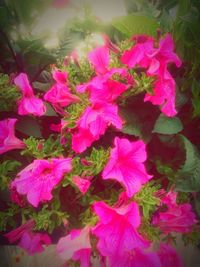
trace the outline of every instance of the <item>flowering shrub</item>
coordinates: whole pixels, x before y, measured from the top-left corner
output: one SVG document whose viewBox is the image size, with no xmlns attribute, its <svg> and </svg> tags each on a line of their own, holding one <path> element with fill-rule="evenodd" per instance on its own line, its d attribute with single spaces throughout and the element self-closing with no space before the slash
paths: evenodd
<svg viewBox="0 0 200 267">
<path fill-rule="evenodd" d="M 10 199 L 4 210 L 0 212 L 0 226 L 5 238 L 11 243 L 17 244 L 31 255 L 44 250 L 43 245 L 47 246 L 56 242 L 56 251 L 65 262 L 72 266 L 77 262 L 82 266 L 136 266 L 161 267 L 183 266 L 182 261 L 175 249 L 173 243 L 177 233 L 181 233 L 185 240 L 189 240 L 193 234 L 198 232 L 198 219 L 190 200 L 192 190 L 188 186 L 185 190 L 181 190 L 180 184 L 185 174 L 191 172 L 187 159 L 189 151 L 194 151 L 195 162 L 199 160 L 196 150 L 187 138 L 179 134 L 182 129 L 182 123 L 176 115 L 179 110 L 176 100 L 176 84 L 172 66 L 181 67 L 181 60 L 175 52 L 173 37 L 169 33 L 159 39 L 148 36 L 135 36 L 115 46 L 107 37 L 104 45 L 95 47 L 88 53 L 86 58 L 71 58 L 66 64 L 52 67 L 52 86 L 42 95 L 38 95 L 31 84 L 26 73 L 20 73 L 13 79 L 12 90 L 16 91 L 14 113 L 0 122 L 0 152 L 4 157 L 0 168 L 2 176 L 1 189 L 9 189 Z M 17 136 L 23 127 L 19 125 L 18 132 L 14 135 L 14 127 L 21 115 L 27 117 L 44 132 L 39 137 L 25 132 L 21 141 Z M 185 147 L 185 159 L 179 156 L 180 149 L 176 151 L 173 145 L 182 143 Z M 51 112 L 51 120 L 48 119 L 49 108 Z M 10 150 L 18 150 L 12 155 Z M 174 155 L 174 163 L 170 158 Z"/>
</svg>

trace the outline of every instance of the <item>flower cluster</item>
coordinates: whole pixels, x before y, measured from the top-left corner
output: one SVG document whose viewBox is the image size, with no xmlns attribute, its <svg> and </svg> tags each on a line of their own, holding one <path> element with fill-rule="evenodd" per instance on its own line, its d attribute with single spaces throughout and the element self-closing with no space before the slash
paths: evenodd
<svg viewBox="0 0 200 267">
<path fill-rule="evenodd" d="M 137 36 L 129 40 L 132 47 L 128 50 L 121 50 L 106 37 L 105 45 L 96 47 L 88 53 L 87 59 L 93 74 L 90 80 L 76 85 L 71 79 L 70 66 L 75 62 L 68 62 L 68 66 L 52 70 L 53 84 L 42 98 L 35 96 L 27 74 L 21 73 L 14 79 L 14 83 L 22 94 L 17 103 L 18 116 L 29 115 L 43 117 L 47 111 L 45 101 L 50 103 L 60 121 L 49 125 L 49 129 L 54 132 L 63 149 L 54 154 L 55 146 L 46 153 L 33 153 L 44 149 L 44 141 L 32 139 L 22 141 L 15 136 L 14 129 L 17 119 L 11 118 L 0 121 L 0 154 L 4 154 L 11 150 L 18 149 L 23 150 L 21 154 L 28 154 L 32 160 L 10 181 L 9 186 L 12 204 L 20 207 L 25 210 L 22 217 L 21 226 L 4 235 L 10 243 L 16 243 L 31 255 L 44 250 L 43 245 L 49 246 L 51 242 L 50 236 L 37 230 L 47 230 L 54 213 L 59 217 L 57 226 L 65 230 L 66 235 L 59 238 L 55 249 L 64 262 L 79 261 L 81 267 L 98 266 L 111 266 L 182 267 L 182 261 L 171 243 L 171 239 L 165 242 L 168 235 L 174 232 L 185 234 L 190 233 L 198 221 L 190 203 L 177 203 L 177 194 L 172 189 L 167 191 L 167 186 L 161 186 L 151 162 L 146 141 L 136 136 L 126 134 L 123 130 L 127 122 L 121 111 L 124 104 L 124 100 L 128 101 L 137 95 L 138 79 L 144 75 L 149 78 L 149 91 L 142 87 L 142 98 L 144 102 L 148 101 L 159 107 L 153 107 L 157 112 L 161 111 L 166 117 L 174 117 L 177 112 L 175 105 L 175 81 L 170 70 L 169 64 L 175 63 L 176 67 L 181 67 L 181 61 L 174 51 L 174 46 L 172 36 L 168 34 L 158 41 L 149 36 Z M 154 195 L 149 193 L 148 197 L 156 201 L 148 201 L 141 203 L 136 196 L 151 182 L 156 183 Z M 159 243 L 155 250 L 154 239 L 147 232 L 153 229 L 159 233 Z M 143 205 L 153 205 L 144 216 Z M 47 209 L 48 214 L 45 218 L 43 206 Z M 145 224 L 152 228 L 146 228 L 146 235 L 143 230 Z M 66 218 L 59 219 L 66 212 Z M 44 155 L 44 159 L 37 156 Z"/>
</svg>

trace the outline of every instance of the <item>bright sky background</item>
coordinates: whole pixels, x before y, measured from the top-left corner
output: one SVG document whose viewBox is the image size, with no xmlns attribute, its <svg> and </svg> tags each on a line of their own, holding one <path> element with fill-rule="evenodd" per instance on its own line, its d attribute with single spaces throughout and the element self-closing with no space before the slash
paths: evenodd
<svg viewBox="0 0 200 267">
<path fill-rule="evenodd" d="M 94 14 L 104 22 L 110 22 L 114 17 L 121 16 L 125 15 L 126 13 L 123 0 L 84 0 L 71 0 L 72 6 L 69 5 L 64 8 L 59 8 L 59 9 L 52 7 L 48 8 L 43 14 L 38 21 L 33 31 L 33 34 L 41 34 L 48 31 L 52 33 L 51 36 L 47 42 L 46 46 L 56 46 L 57 42 L 57 33 L 60 28 L 70 19 L 77 15 L 81 16 L 83 11 L 72 8 L 77 5 L 79 7 L 85 3 L 89 3 L 91 7 Z"/>
</svg>

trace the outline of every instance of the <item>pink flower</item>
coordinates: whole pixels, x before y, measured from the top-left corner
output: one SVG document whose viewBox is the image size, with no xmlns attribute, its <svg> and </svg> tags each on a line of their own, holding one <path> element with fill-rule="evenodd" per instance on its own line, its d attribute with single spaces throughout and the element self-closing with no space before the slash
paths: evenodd
<svg viewBox="0 0 200 267">
<path fill-rule="evenodd" d="M 104 46 L 101 46 L 96 48 L 88 54 L 88 58 L 90 62 L 91 62 L 94 67 L 96 72 L 99 74 L 104 74 L 108 71 L 109 63 L 109 50 L 108 48 Z"/>
<path fill-rule="evenodd" d="M 112 124 L 114 126 L 118 129 L 122 129 L 122 120 L 118 115 L 118 109 L 117 105 L 103 102 L 97 102 L 91 106 L 86 108 L 83 114 L 77 123 L 79 128 L 89 129 L 93 136 L 97 137 L 104 134 L 107 127 Z"/>
<path fill-rule="evenodd" d="M 11 186 L 16 188 L 17 192 L 23 195 L 27 195 L 27 200 L 36 208 L 40 202 L 51 200 L 52 196 L 51 192 L 56 185 L 60 182 L 64 174 L 70 172 L 72 168 L 71 163 L 71 158 L 59 159 L 54 158 L 49 161 L 47 160 L 35 160 L 18 174 L 14 181 L 12 182 Z"/>
<path fill-rule="evenodd" d="M 48 234 L 35 233 L 31 232 L 25 232 L 22 236 L 19 243 L 18 242 L 19 247 L 20 247 L 27 251 L 29 255 L 34 255 L 35 253 L 39 253 L 44 251 L 43 245 L 47 245 L 47 246 L 51 244 L 51 240 Z"/>
<path fill-rule="evenodd" d="M 15 149 L 21 149 L 25 148 L 25 144 L 19 139 L 15 136 L 15 130 L 14 128 L 17 121 L 17 119 L 14 119 L 10 118 L 8 119 L 7 119 L 0 121 L 0 154 L 2 154 L 8 151 Z"/>
<path fill-rule="evenodd" d="M 137 248 L 125 253 L 121 256 L 117 257 L 110 257 L 109 260 L 110 265 L 108 266 L 123 267 L 162 267 L 160 260 L 156 253 L 152 252 L 147 252 L 139 248 Z"/>
<path fill-rule="evenodd" d="M 103 179 L 114 179 L 121 183 L 125 187 L 126 191 L 128 197 L 132 197 L 134 193 L 138 192 L 143 184 L 149 181 L 153 176 L 148 175 L 143 164 L 147 157 L 145 148 L 145 144 L 141 141 L 131 142 L 129 140 L 116 137 L 114 141 L 115 147 L 111 150 L 110 157 L 109 161 L 105 167 L 102 175 Z"/>
<path fill-rule="evenodd" d="M 157 79 L 154 85 L 153 94 L 147 93 L 145 97 L 144 101 L 150 101 L 154 105 L 161 105 L 161 111 L 166 115 L 170 117 L 176 115 L 175 102 L 175 82 L 167 68 L 169 63 L 175 63 L 177 67 L 180 67 L 181 61 L 177 55 L 173 52 L 174 48 L 173 40 L 170 34 L 167 34 L 164 38 L 160 40 L 158 49 L 154 48 L 152 38 L 146 38 L 131 48 L 131 50 L 127 51 L 123 54 L 121 59 L 123 64 L 127 64 L 130 69 L 138 65 L 142 67 L 147 68 L 147 74 L 150 76 L 156 76 Z"/>
<path fill-rule="evenodd" d="M 161 110 L 166 116 L 171 117 L 175 116 L 177 113 L 176 109 L 175 108 L 175 82 L 173 78 L 171 77 L 170 73 L 169 73 L 166 68 L 165 74 L 165 78 L 161 75 L 155 83 L 153 88 L 154 94 L 146 94 L 144 100 L 145 102 L 148 101 L 152 102 L 153 105 L 159 105 L 161 106 Z"/>
<path fill-rule="evenodd" d="M 18 206 L 23 207 L 24 207 L 26 203 L 25 204 L 25 200 L 24 200 L 22 195 L 18 194 L 18 192 L 17 192 L 15 187 L 9 186 L 10 197 L 12 202 L 17 204 Z"/>
<path fill-rule="evenodd" d="M 80 128 L 79 126 L 77 133 L 76 131 L 72 136 L 72 149 L 77 153 L 81 153 L 87 149 L 94 141 L 98 140 L 98 137 L 93 136 L 89 129 Z"/>
<path fill-rule="evenodd" d="M 99 139 L 100 135 L 104 134 L 108 126 L 112 125 L 116 127 L 117 129 L 121 129 L 122 127 L 122 120 L 118 115 L 118 109 L 117 105 L 103 102 L 95 102 L 91 107 L 87 107 L 81 117 L 77 123 L 77 131 L 72 137 L 72 149 L 78 153 L 83 151 L 88 147 L 90 146 L 92 142 Z"/>
<path fill-rule="evenodd" d="M 19 115 L 23 115 L 32 114 L 36 116 L 42 116 L 46 112 L 46 108 L 42 100 L 34 96 L 34 94 L 31 86 L 30 85 L 27 75 L 24 73 L 22 73 L 18 75 L 14 80 L 15 85 L 18 86 L 22 93 L 22 97 L 18 103 L 18 113 Z"/>
<path fill-rule="evenodd" d="M 43 244 L 47 245 L 47 246 L 51 244 L 51 241 L 48 235 L 46 234 L 36 233 L 32 232 L 32 228 L 33 228 L 35 224 L 33 220 L 30 220 L 16 229 L 4 235 L 9 241 L 10 243 L 14 243 L 18 241 L 19 241 L 18 246 L 22 248 L 27 251 L 29 255 L 34 255 L 32 254 L 38 253 L 44 251 Z"/>
<path fill-rule="evenodd" d="M 113 80 L 107 80 L 104 84 L 103 82 L 102 88 L 95 87 L 91 87 L 90 90 L 90 100 L 93 104 L 96 101 L 101 101 L 112 102 L 118 98 L 123 92 L 127 90 L 129 86 L 117 81 Z"/>
<path fill-rule="evenodd" d="M 80 98 L 75 95 L 71 94 L 68 87 L 67 86 L 63 84 L 58 83 L 54 85 L 53 85 L 50 90 L 45 93 L 44 98 L 47 101 L 51 103 L 55 106 L 65 107 L 73 103 L 79 102 Z"/>
<path fill-rule="evenodd" d="M 35 224 L 34 220 L 30 220 L 28 221 L 24 224 L 17 228 L 4 235 L 8 240 L 10 244 L 14 243 L 20 239 L 25 232 L 29 231 L 33 228 Z"/>
<path fill-rule="evenodd" d="M 138 206 L 136 202 L 132 202 L 128 205 L 122 206 L 119 208 L 113 208 L 109 206 L 102 201 L 98 202 L 95 202 L 93 206 L 95 212 L 98 216 L 100 220 L 98 224 L 93 228 L 92 233 L 97 236 L 99 240 L 97 244 L 97 247 L 100 252 L 102 256 L 117 257 L 138 247 L 145 248 L 149 246 L 149 241 L 143 239 L 137 231 L 137 229 L 140 225 L 140 217 L 139 210 Z"/>
<path fill-rule="evenodd" d="M 169 245 L 162 243 L 160 245 L 159 251 L 157 253 L 160 259 L 161 265 L 163 267 L 183 267 L 183 265 L 182 261 L 180 257 L 177 253 L 175 249 Z"/>
<path fill-rule="evenodd" d="M 61 84 L 67 84 L 68 82 L 68 73 L 60 70 L 55 70 L 53 71 L 53 75 L 52 75 L 54 80 L 58 83 Z"/>
<path fill-rule="evenodd" d="M 76 260 L 80 260 L 81 265 L 79 266 L 84 267 L 89 267 L 90 265 L 90 255 L 91 251 L 90 236 L 90 229 L 87 225 L 86 227 L 80 230 L 76 229 L 72 230 L 68 235 L 62 238 L 58 241 L 57 248 L 57 252 L 62 259 L 66 261 L 70 259 Z"/>
<path fill-rule="evenodd" d="M 153 38 L 149 37 L 150 38 L 146 38 L 132 47 L 130 50 L 125 51 L 121 58 L 121 62 L 124 64 L 125 64 L 130 68 L 134 68 L 137 64 L 142 67 L 147 68 L 149 65 L 151 61 L 151 57 L 155 50 L 154 47 L 154 42 Z"/>
<path fill-rule="evenodd" d="M 84 178 L 84 179 L 78 176 L 74 176 L 72 179 L 72 182 L 78 187 L 80 191 L 83 195 L 87 192 L 89 188 L 91 183 L 87 178 L 88 177 Z"/>
<path fill-rule="evenodd" d="M 192 211 L 192 207 L 189 203 L 183 204 L 176 204 L 176 197 L 177 193 L 169 192 L 166 197 L 162 199 L 162 203 L 166 205 L 167 205 L 167 211 L 157 213 L 153 218 L 153 219 L 152 223 L 157 226 L 166 234 L 173 232 L 187 233 L 191 231 L 192 230 L 192 226 L 197 222 L 195 218 L 196 217 L 194 213 Z"/>
</svg>

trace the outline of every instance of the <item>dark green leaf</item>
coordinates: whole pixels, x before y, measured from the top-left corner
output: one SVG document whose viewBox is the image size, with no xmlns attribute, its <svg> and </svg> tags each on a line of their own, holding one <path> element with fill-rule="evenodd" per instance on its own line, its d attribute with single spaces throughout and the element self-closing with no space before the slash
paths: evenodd
<svg viewBox="0 0 200 267">
<path fill-rule="evenodd" d="M 144 34 L 156 36 L 156 32 L 159 26 L 156 21 L 155 19 L 143 16 L 131 15 L 127 15 L 129 16 L 120 17 L 114 20 L 113 20 L 112 24 L 114 27 L 115 28 L 122 33 L 127 37 L 131 37 L 132 35 L 139 34 Z"/>
<path fill-rule="evenodd" d="M 170 118 L 165 116 L 162 114 L 161 114 L 156 121 L 156 122 L 154 126 L 153 133 L 166 134 L 176 134 L 181 131 L 182 131 L 183 127 L 181 120 L 179 118 L 175 117 Z"/>
<path fill-rule="evenodd" d="M 30 117 L 23 117 L 23 119 L 18 122 L 16 126 L 16 129 L 21 132 L 29 136 L 31 136 L 35 137 L 40 138 L 42 137 L 40 127 L 38 123 L 34 118 Z"/>
<path fill-rule="evenodd" d="M 196 192 L 200 191 L 200 156 L 196 147 L 185 137 L 181 135 L 180 136 L 181 140 L 183 143 L 185 150 L 185 161 L 184 163 L 179 170 L 177 174 L 176 186 L 175 187 L 177 191 L 186 192 Z"/>
</svg>

